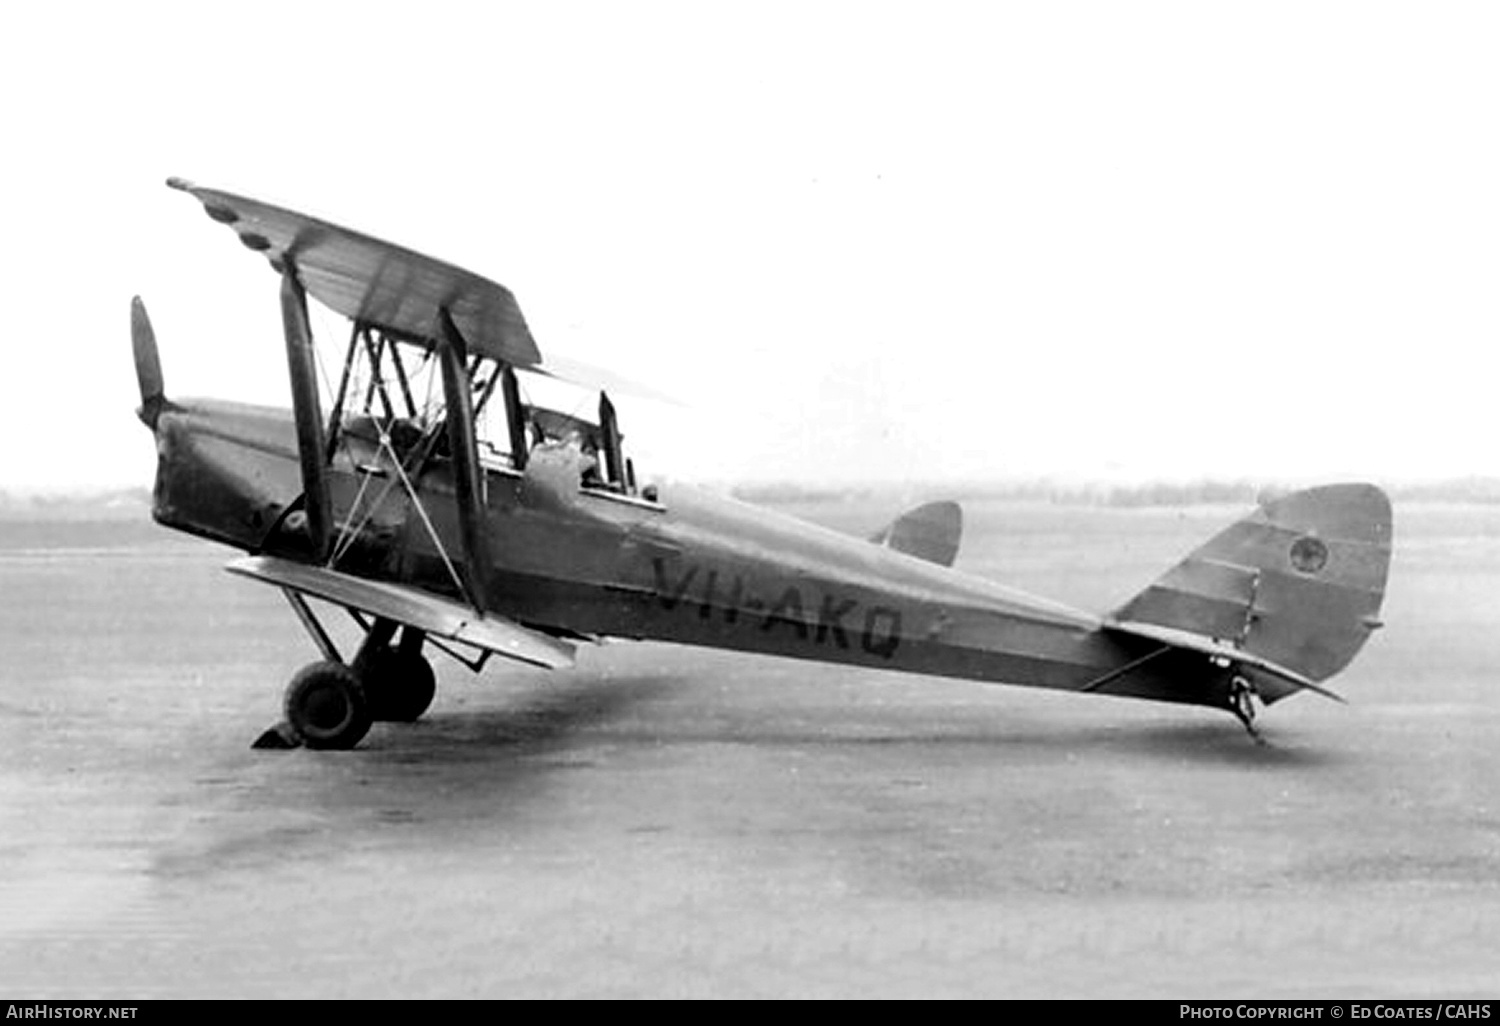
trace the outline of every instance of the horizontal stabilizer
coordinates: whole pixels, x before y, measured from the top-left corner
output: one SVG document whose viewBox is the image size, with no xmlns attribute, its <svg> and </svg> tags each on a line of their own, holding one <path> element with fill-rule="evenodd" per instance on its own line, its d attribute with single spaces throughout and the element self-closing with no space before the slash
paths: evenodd
<svg viewBox="0 0 1500 1026">
<path fill-rule="evenodd" d="M 1197 652 L 1215 659 L 1264 672 L 1295 689 L 1305 689 L 1342 703 L 1346 701 L 1341 696 L 1296 672 L 1229 645 L 1192 633 L 1145 624 L 1106 620 L 1105 630 L 1150 640 L 1166 646 Z M 1286 691 L 1284 687 L 1262 692 L 1263 697 Z"/>
<path fill-rule="evenodd" d="M 1389 500 L 1380 489 L 1368 484 L 1343 484 L 1302 490 L 1271 501 L 1215 536 L 1114 613 L 1108 622 L 1125 631 L 1145 635 L 1151 629 L 1179 632 L 1221 645 L 1245 664 L 1258 667 L 1305 688 L 1342 670 L 1379 625 L 1392 545 L 1392 514 Z"/>
<path fill-rule="evenodd" d="M 310 566 L 273 557 L 257 556 L 236 560 L 225 567 L 230 572 L 410 626 L 434 635 L 492 652 L 497 655 L 549 669 L 567 668 L 574 663 L 574 646 L 492 614 L 480 615 L 464 605 L 412 588 L 360 578 L 323 567 Z"/>
<path fill-rule="evenodd" d="M 962 530 L 962 510 L 958 503 L 950 501 L 939 501 L 919 506 L 902 515 L 869 539 L 872 542 L 945 567 L 952 566 L 960 545 Z"/>
</svg>

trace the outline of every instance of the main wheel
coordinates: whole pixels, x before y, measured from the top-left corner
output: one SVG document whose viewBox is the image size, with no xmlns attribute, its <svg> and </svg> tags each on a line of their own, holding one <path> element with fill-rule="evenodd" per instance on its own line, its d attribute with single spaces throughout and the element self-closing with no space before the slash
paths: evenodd
<svg viewBox="0 0 1500 1026">
<path fill-rule="evenodd" d="M 434 698 L 436 687 L 435 674 L 428 660 L 419 653 L 395 648 L 387 648 L 371 658 L 364 668 L 364 680 L 374 719 L 397 722 L 414 722 L 426 712 Z"/>
<path fill-rule="evenodd" d="M 292 730 L 307 747 L 315 749 L 351 749 L 367 734 L 372 722 L 369 704 L 359 677 L 350 667 L 338 662 L 325 661 L 308 665 L 296 673 L 287 687 L 284 700 L 285 717 Z"/>
</svg>

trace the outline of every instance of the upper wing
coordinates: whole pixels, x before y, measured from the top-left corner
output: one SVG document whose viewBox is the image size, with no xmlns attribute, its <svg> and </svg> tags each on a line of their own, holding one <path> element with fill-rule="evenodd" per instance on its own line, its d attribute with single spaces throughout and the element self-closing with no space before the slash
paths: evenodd
<svg viewBox="0 0 1500 1026">
<path fill-rule="evenodd" d="M 273 557 L 257 556 L 237 560 L 225 566 L 228 571 L 415 627 L 432 635 L 457 641 L 509 658 L 554 670 L 573 665 L 574 647 L 493 614 L 479 615 L 466 606 L 411 588 L 360 578 L 327 568 L 304 565 Z"/>
<path fill-rule="evenodd" d="M 431 348 L 439 342 L 439 309 L 446 308 L 473 353 L 524 368 L 539 365 L 542 358 L 513 294 L 507 288 L 458 267 L 336 225 L 250 198 L 201 187 L 174 177 L 167 185 L 197 197 L 213 220 L 229 225 L 248 248 L 264 254 L 279 274 L 290 257 L 305 291 L 341 315 L 373 325 Z"/>
</svg>

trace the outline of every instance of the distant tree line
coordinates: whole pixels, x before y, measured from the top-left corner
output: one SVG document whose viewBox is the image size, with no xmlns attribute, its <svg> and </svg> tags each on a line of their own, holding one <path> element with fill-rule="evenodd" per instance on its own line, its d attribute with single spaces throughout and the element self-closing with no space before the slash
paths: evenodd
<svg viewBox="0 0 1500 1026">
<path fill-rule="evenodd" d="M 1074 483 L 1037 479 L 985 482 L 867 483 L 824 485 L 790 482 L 743 483 L 729 486 L 730 494 L 745 501 L 772 505 L 836 501 L 866 501 L 900 495 L 942 496 L 963 499 L 1048 503 L 1058 505 L 1122 508 L 1170 507 L 1218 504 L 1247 505 L 1266 501 L 1304 486 L 1277 482 L 1207 479 L 1185 482 L 1150 482 L 1126 484 L 1093 482 Z M 1500 504 L 1500 478 L 1471 477 L 1444 481 L 1383 485 L 1396 501 L 1410 501 L 1467 504 Z"/>
<path fill-rule="evenodd" d="M 848 501 L 913 501 L 918 497 L 1027 502 L 1074 506 L 1121 508 L 1175 507 L 1212 504 L 1249 505 L 1296 489 L 1297 485 L 1244 479 L 1137 483 L 1061 482 L 1044 478 L 988 481 L 825 484 L 798 482 L 718 483 L 713 487 L 748 502 L 770 505 Z M 17 493 L 0 490 L 0 517 L 21 518 L 115 519 L 150 515 L 151 489 L 139 488 Z M 1500 504 L 1500 478 L 1476 477 L 1384 485 L 1395 501 L 1465 504 Z"/>
</svg>

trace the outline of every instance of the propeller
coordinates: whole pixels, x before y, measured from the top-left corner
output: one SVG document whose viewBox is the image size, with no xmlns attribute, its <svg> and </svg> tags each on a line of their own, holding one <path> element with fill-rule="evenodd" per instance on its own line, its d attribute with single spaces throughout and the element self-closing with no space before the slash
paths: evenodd
<svg viewBox="0 0 1500 1026">
<path fill-rule="evenodd" d="M 131 332 L 135 366 L 141 397 L 141 406 L 136 413 L 145 425 L 154 430 L 161 413 L 168 403 L 165 397 L 162 371 L 154 331 L 142 299 L 138 295 L 132 299 L 131 314 Z"/>
</svg>

